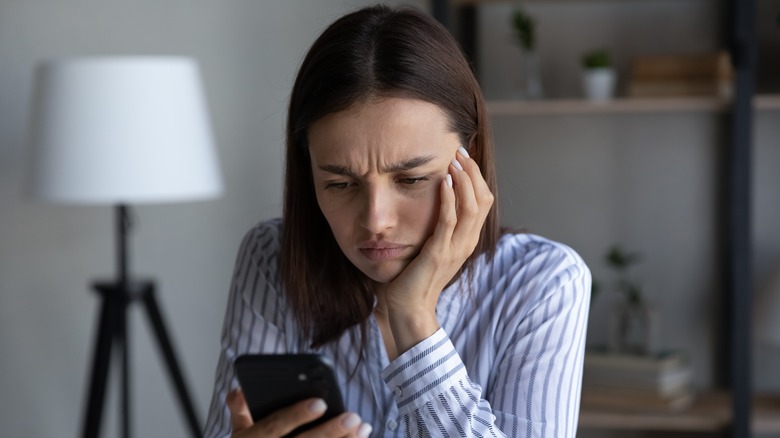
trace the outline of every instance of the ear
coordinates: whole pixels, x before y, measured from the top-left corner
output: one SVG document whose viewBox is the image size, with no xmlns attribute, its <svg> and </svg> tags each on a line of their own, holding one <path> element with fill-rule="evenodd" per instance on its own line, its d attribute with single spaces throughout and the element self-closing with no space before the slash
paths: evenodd
<svg viewBox="0 0 780 438">
<path fill-rule="evenodd" d="M 468 144 L 466 147 L 468 154 L 473 157 L 474 155 L 475 150 L 476 146 L 476 140 L 477 134 L 475 131 L 469 138 Z"/>
</svg>

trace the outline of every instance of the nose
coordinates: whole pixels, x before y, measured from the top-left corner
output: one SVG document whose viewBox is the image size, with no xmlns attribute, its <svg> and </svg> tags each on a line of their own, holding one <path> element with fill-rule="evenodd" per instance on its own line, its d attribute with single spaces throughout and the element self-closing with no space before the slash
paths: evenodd
<svg viewBox="0 0 780 438">
<path fill-rule="evenodd" d="M 381 234 L 395 226 L 396 218 L 396 211 L 392 194 L 390 191 L 381 187 L 373 187 L 368 189 L 364 192 L 362 209 L 360 217 L 360 225 L 373 235 Z"/>
</svg>

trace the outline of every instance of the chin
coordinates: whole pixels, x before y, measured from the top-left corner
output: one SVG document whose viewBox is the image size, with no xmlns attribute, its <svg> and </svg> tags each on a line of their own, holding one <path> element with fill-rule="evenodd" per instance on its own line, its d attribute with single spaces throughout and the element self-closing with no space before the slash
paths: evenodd
<svg viewBox="0 0 780 438">
<path fill-rule="evenodd" d="M 359 270 L 370 279 L 378 283 L 384 284 L 389 283 L 399 276 L 408 263 L 405 263 L 401 266 L 382 266 L 358 267 Z"/>
<path fill-rule="evenodd" d="M 367 274 L 368 277 L 377 283 L 384 284 L 390 283 L 391 282 L 401 274 L 399 273 L 395 273 L 397 274 L 389 275 L 380 275 L 382 274 L 375 275 L 369 275 Z"/>
</svg>

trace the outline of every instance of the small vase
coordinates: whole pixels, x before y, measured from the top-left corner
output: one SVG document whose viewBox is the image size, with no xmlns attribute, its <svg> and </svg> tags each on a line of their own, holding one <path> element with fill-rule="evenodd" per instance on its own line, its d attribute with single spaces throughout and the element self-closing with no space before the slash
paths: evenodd
<svg viewBox="0 0 780 438">
<path fill-rule="evenodd" d="M 615 71 L 611 68 L 592 68 L 583 71 L 583 80 L 584 92 L 587 99 L 594 101 L 606 101 L 613 98 L 615 87 Z"/>
<path fill-rule="evenodd" d="M 521 86 L 521 97 L 525 99 L 536 100 L 543 98 L 543 89 L 541 75 L 541 65 L 539 56 L 537 52 L 533 50 L 527 50 L 522 53 L 521 62 L 521 78 L 520 82 Z"/>
<path fill-rule="evenodd" d="M 611 326 L 610 347 L 615 353 L 622 354 L 648 355 L 653 353 L 656 347 L 657 313 L 653 306 L 645 302 L 633 303 L 621 301 L 616 304 L 612 317 Z"/>
</svg>

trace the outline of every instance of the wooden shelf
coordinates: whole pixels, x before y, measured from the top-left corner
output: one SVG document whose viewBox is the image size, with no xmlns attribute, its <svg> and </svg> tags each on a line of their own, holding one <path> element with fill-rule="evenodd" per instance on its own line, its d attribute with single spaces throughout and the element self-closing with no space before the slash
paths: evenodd
<svg viewBox="0 0 780 438">
<path fill-rule="evenodd" d="M 780 396 L 760 395 L 754 397 L 753 416 L 752 428 L 754 433 L 780 433 Z"/>
<path fill-rule="evenodd" d="M 457 6 L 476 6 L 481 4 L 492 3 L 506 3 L 510 0 L 451 0 L 451 3 Z"/>
<path fill-rule="evenodd" d="M 583 407 L 580 413 L 579 428 L 586 428 L 634 430 L 674 431 L 685 432 L 715 432 L 724 430 L 729 424 L 731 420 L 731 407 L 729 397 L 726 393 L 707 393 L 699 395 L 691 407 L 679 413 L 646 413 L 613 411 Z M 780 433 L 780 396 L 761 395 L 753 398 L 753 417 L 752 428 L 754 433 Z"/>
<path fill-rule="evenodd" d="M 780 110 L 780 95 L 773 94 L 771 95 L 756 95 L 754 98 L 754 107 L 759 110 Z"/>
<path fill-rule="evenodd" d="M 730 106 L 730 101 L 724 98 L 710 97 L 680 97 L 678 98 L 619 98 L 602 102 L 596 102 L 580 99 L 557 99 L 533 101 L 505 101 L 497 100 L 488 102 L 488 112 L 494 116 L 555 115 L 650 113 L 709 112 L 726 112 Z M 754 98 L 754 107 L 760 111 L 780 110 L 780 95 L 759 95 Z"/>
<path fill-rule="evenodd" d="M 531 101 L 492 101 L 488 103 L 488 109 L 491 115 L 501 116 L 534 115 L 596 114 L 631 113 L 705 111 L 724 111 L 728 106 L 729 101 L 724 99 L 705 97 L 695 97 L 691 98 L 659 98 L 653 99 L 641 98 L 619 98 L 602 102 L 595 102 L 582 99 L 562 99 Z"/>
<path fill-rule="evenodd" d="M 450 2 L 455 6 L 478 6 L 482 4 L 486 4 L 507 3 L 517 2 L 517 0 L 451 0 Z M 524 1 L 541 2 L 568 1 L 569 2 L 582 2 L 593 1 L 591 0 L 526 0 Z M 621 0 L 614 0 L 619 1 Z"/>
</svg>

